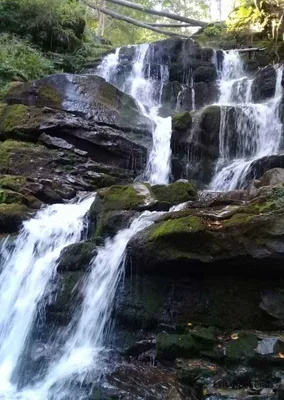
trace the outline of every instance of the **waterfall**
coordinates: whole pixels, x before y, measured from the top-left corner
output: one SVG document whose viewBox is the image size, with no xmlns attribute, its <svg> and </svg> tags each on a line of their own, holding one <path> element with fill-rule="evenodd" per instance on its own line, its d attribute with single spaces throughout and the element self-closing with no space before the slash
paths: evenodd
<svg viewBox="0 0 284 400">
<path fill-rule="evenodd" d="M 211 183 L 211 189 L 215 191 L 227 191 L 243 187 L 245 183 L 247 173 L 253 161 L 259 158 L 277 153 L 280 143 L 282 126 L 279 117 L 279 107 L 282 95 L 281 79 L 282 75 L 282 67 L 276 68 L 277 77 L 275 94 L 274 98 L 271 99 L 262 104 L 253 103 L 251 95 L 252 80 L 249 80 L 245 75 L 244 65 L 240 56 L 237 52 L 231 51 L 224 54 L 223 68 L 220 78 L 220 95 L 218 104 L 221 112 L 219 138 L 219 158 L 216 166 L 215 175 Z M 234 126 L 230 126 L 230 122 L 233 114 Z"/>
<path fill-rule="evenodd" d="M 153 147 L 150 153 L 146 173 L 146 178 L 153 184 L 168 184 L 171 170 L 171 145 L 170 147 L 172 128 L 171 117 L 163 118 L 159 116 L 159 110 L 162 104 L 162 95 L 164 86 L 168 81 L 169 77 L 169 73 L 167 65 L 160 64 L 160 75 L 159 79 L 152 78 L 149 63 L 151 60 L 151 47 L 148 43 L 139 46 L 135 46 L 135 53 L 130 74 L 124 82 L 121 82 L 118 75 L 120 59 L 119 57 L 120 49 L 117 49 L 116 53 L 106 56 L 97 70 L 97 74 L 102 77 L 108 82 L 119 88 L 122 91 L 132 96 L 136 101 L 142 113 L 153 122 L 153 127 L 152 131 L 153 139 Z"/>
<path fill-rule="evenodd" d="M 15 372 L 26 344 L 27 339 L 36 316 L 38 304 L 47 296 L 49 289 L 49 284 L 56 271 L 59 256 L 63 248 L 80 240 L 82 232 L 85 227 L 84 217 L 91 205 L 94 197 L 90 197 L 75 204 L 53 205 L 40 210 L 33 219 L 25 222 L 21 231 L 11 251 L 7 241 L 1 247 L 2 265 L 0 280 L 0 305 L 1 309 L 0 318 L 0 397 L 15 399 L 14 392 L 17 386 L 19 378 Z"/>
<path fill-rule="evenodd" d="M 134 220 L 129 228 L 122 230 L 112 239 L 108 239 L 104 246 L 100 248 L 97 255 L 91 262 L 91 271 L 85 280 L 84 289 L 84 299 L 79 311 L 77 311 L 63 335 L 67 338 L 60 354 L 56 354 L 48 369 L 46 374 L 38 384 L 31 388 L 26 388 L 16 395 L 16 399 L 27 400 L 37 400 L 58 399 L 78 400 L 77 394 L 70 387 L 70 381 L 83 382 L 88 373 L 92 372 L 92 382 L 94 383 L 101 377 L 104 366 L 104 356 L 107 355 L 107 350 L 104 346 L 104 338 L 118 284 L 124 270 L 125 250 L 129 241 L 135 234 L 151 225 L 158 216 L 163 213 L 146 211 Z M 15 399 L 15 394 L 5 399 Z"/>
</svg>

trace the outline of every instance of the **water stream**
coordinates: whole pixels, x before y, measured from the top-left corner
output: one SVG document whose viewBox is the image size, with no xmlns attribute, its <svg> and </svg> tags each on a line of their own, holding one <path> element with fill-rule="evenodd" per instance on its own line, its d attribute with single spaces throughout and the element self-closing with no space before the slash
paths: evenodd
<svg viewBox="0 0 284 400">
<path fill-rule="evenodd" d="M 279 115 L 279 108 L 282 95 L 282 89 L 281 82 L 283 68 L 276 68 L 276 76 L 277 74 L 275 94 L 273 98 L 263 103 L 253 103 L 251 94 L 252 80 L 248 79 L 245 72 L 243 62 L 240 56 L 237 52 L 231 51 L 224 54 L 223 68 L 220 77 L 220 95 L 218 103 L 221 109 L 221 113 L 219 137 L 219 158 L 216 167 L 215 175 L 211 184 L 211 189 L 215 191 L 227 191 L 243 187 L 246 182 L 246 175 L 253 161 L 262 157 L 277 153 L 280 145 L 282 126 Z M 230 122 L 233 118 L 234 123 Z"/>
<path fill-rule="evenodd" d="M 26 241 L 30 256 L 26 258 L 21 246 L 16 245 L 15 254 L 21 253 L 24 263 L 17 261 L 17 265 L 26 281 L 24 288 L 28 295 L 24 297 L 20 288 L 14 283 L 16 295 L 20 303 L 14 302 L 7 312 L 7 325 L 10 329 L 5 331 L 7 337 L 3 337 L 1 357 L 0 398 L 8 400 L 58 400 L 62 399 L 75 400 L 81 398 L 69 384 L 76 382 L 80 385 L 88 374 L 92 375 L 93 385 L 101 378 L 108 350 L 105 346 L 104 340 L 114 298 L 119 281 L 124 270 L 125 250 L 130 239 L 138 232 L 151 225 L 161 213 L 147 211 L 143 213 L 133 221 L 129 228 L 122 230 L 112 239 L 107 240 L 104 246 L 100 248 L 90 265 L 90 274 L 86 277 L 83 289 L 84 296 L 82 305 L 77 310 L 67 328 L 59 335 L 54 344 L 54 354 L 46 370 L 35 385 L 17 391 L 17 379 L 11 383 L 12 373 L 19 357 L 25 346 L 25 338 L 33 321 L 31 316 L 28 320 L 27 315 L 34 314 L 40 297 L 46 293 L 48 282 L 56 269 L 58 257 L 64 246 L 79 240 L 84 223 L 83 218 L 93 199 L 89 199 L 79 205 L 52 206 L 41 212 L 38 216 L 27 223 L 22 235 L 26 237 L 28 225 L 33 231 L 34 242 L 38 244 L 38 252 L 34 252 L 35 248 L 30 241 Z M 40 240 L 39 235 L 47 238 L 49 233 L 54 240 L 48 246 L 45 240 L 46 247 Z M 11 297 L 11 287 L 7 286 L 7 290 L 1 292 L 2 297 L 8 292 Z M 62 348 L 56 344 L 62 343 L 62 339 L 66 341 Z M 17 319 L 10 318 L 14 312 Z M 58 228 L 63 224 L 62 231 Z"/>
<path fill-rule="evenodd" d="M 14 244 L 10 244 L 6 241 L 1 248 L 2 262 L 0 280 L 0 305 L 1 309 L 0 318 L 0 398 L 15 398 L 14 393 L 17 387 L 19 378 L 15 372 L 25 347 L 28 336 L 36 317 L 38 304 L 47 296 L 51 281 L 55 274 L 59 256 L 63 248 L 73 243 L 80 241 L 82 233 L 86 227 L 84 218 L 94 198 L 90 197 L 75 204 L 53 205 L 39 211 L 35 217 L 24 223 L 23 228 Z"/>
<path fill-rule="evenodd" d="M 151 47 L 148 43 L 135 47 L 135 53 L 131 70 L 127 79 L 122 82 L 119 78 L 120 49 L 106 57 L 98 68 L 97 73 L 107 81 L 117 87 L 122 91 L 132 96 L 136 101 L 142 113 L 152 121 L 153 125 L 152 133 L 153 137 L 153 146 L 149 156 L 148 164 L 145 174 L 150 183 L 155 184 L 168 184 L 171 170 L 171 148 L 170 143 L 172 130 L 171 117 L 164 118 L 159 116 L 159 110 L 162 104 L 162 94 L 164 85 L 168 82 L 169 74 L 168 67 L 161 64 L 159 67 L 160 71 L 160 75 L 159 79 L 154 79 L 151 75 L 149 60 L 151 59 Z"/>
</svg>

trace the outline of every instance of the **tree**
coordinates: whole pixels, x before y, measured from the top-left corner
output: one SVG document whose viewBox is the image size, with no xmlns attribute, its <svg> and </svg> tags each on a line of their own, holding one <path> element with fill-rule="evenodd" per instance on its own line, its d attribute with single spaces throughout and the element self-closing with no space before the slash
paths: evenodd
<svg viewBox="0 0 284 400">
<path fill-rule="evenodd" d="M 284 0 L 252 0 L 254 1 L 244 0 L 239 7 L 236 8 L 231 14 L 228 23 L 229 30 L 234 31 L 241 31 L 248 30 L 252 32 L 257 32 L 262 33 L 264 37 L 271 38 L 275 41 L 283 40 L 284 28 Z"/>
</svg>

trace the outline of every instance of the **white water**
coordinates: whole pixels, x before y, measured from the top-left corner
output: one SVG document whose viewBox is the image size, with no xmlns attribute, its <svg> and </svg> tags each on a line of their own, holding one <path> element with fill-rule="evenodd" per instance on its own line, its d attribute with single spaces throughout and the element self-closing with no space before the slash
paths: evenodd
<svg viewBox="0 0 284 400">
<path fill-rule="evenodd" d="M 93 200 L 93 196 L 76 204 L 58 205 L 53 205 L 39 211 L 34 218 L 24 223 L 23 228 L 16 241 L 14 249 L 11 253 L 5 242 L 1 249 L 1 254 L 4 259 L 2 266 L 2 271 L 0 278 L 0 398 L 15 399 L 15 392 L 19 378 L 13 375 L 26 344 L 27 339 L 36 315 L 38 303 L 48 294 L 49 284 L 56 271 L 59 255 L 64 247 L 80 240 L 82 232 L 85 227 L 84 218 Z"/>
<path fill-rule="evenodd" d="M 227 191 L 242 187 L 245 182 L 246 175 L 253 161 L 262 157 L 277 153 L 280 143 L 282 126 L 279 117 L 279 107 L 282 94 L 281 80 L 282 72 L 282 68 L 276 68 L 277 77 L 275 95 L 272 99 L 262 104 L 258 104 L 252 103 L 251 92 L 252 80 L 249 80 L 246 76 L 241 58 L 237 52 L 232 51 L 225 54 L 220 80 L 220 96 L 218 104 L 221 108 L 221 119 L 219 135 L 219 158 L 217 163 L 215 175 L 211 184 L 211 189 L 215 191 Z M 234 112 L 235 126 L 230 127 L 230 111 L 231 113 L 234 107 Z"/>
<path fill-rule="evenodd" d="M 101 248 L 91 263 L 91 271 L 85 282 L 84 293 L 84 300 L 78 315 L 76 313 L 67 330 L 69 337 L 62 350 L 62 354 L 57 356 L 51 364 L 44 379 L 32 388 L 28 388 L 17 394 L 17 399 L 26 400 L 69 399 L 78 399 L 69 387 L 69 381 L 75 381 L 82 382 L 88 373 L 92 371 L 92 379 L 93 383 L 101 376 L 104 366 L 104 356 L 107 350 L 104 346 L 104 336 L 109 319 L 116 290 L 122 274 L 124 270 L 125 250 L 130 239 L 138 232 L 151 225 L 161 213 L 150 212 L 146 211 L 133 221 L 129 228 L 122 230 L 112 239 L 107 241 L 105 246 Z M 14 399 L 15 393 L 10 397 L 4 399 Z"/>
<path fill-rule="evenodd" d="M 136 101 L 142 113 L 153 122 L 153 128 L 152 132 L 153 138 L 153 147 L 149 157 L 146 173 L 146 176 L 150 183 L 155 184 L 168 184 L 171 170 L 171 145 L 170 147 L 172 128 L 171 117 L 163 118 L 159 116 L 159 112 L 162 102 L 162 96 L 163 88 L 168 80 L 168 67 L 165 65 L 160 65 L 160 80 L 150 78 L 150 69 L 149 64 L 147 72 L 147 63 L 150 51 L 150 44 L 144 44 L 135 47 L 135 55 L 130 75 L 124 82 L 120 82 L 117 72 L 119 64 L 119 49 L 113 54 L 106 56 L 99 67 L 97 73 L 107 81 L 117 87 L 124 92 L 131 95 Z"/>
</svg>

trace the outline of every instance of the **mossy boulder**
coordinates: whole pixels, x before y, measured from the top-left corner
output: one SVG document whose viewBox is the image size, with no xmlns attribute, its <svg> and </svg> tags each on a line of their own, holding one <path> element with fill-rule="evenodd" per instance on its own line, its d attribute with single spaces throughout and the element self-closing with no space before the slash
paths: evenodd
<svg viewBox="0 0 284 400">
<path fill-rule="evenodd" d="M 228 360 L 233 361 L 244 359 L 248 359 L 252 358 L 256 355 L 256 351 L 258 344 L 258 339 L 256 335 L 248 333 L 241 333 L 235 335 L 235 339 L 228 341 L 225 345 L 225 356 Z"/>
<path fill-rule="evenodd" d="M 116 185 L 98 191 L 96 197 L 89 213 L 91 221 L 91 234 L 93 237 L 113 235 L 120 229 L 126 226 L 129 221 L 138 211 L 151 210 L 156 210 L 160 211 L 167 210 L 172 206 L 191 200 L 195 200 L 197 196 L 196 188 L 189 182 L 185 181 L 181 181 L 168 185 L 155 185 L 151 186 L 148 184 L 136 183 L 129 185 Z"/>
<path fill-rule="evenodd" d="M 182 112 L 181 112 L 175 115 L 174 116 L 172 120 L 172 127 L 173 131 L 184 131 L 191 128 L 192 124 L 192 117 L 190 112 L 186 111 Z"/>
<path fill-rule="evenodd" d="M 132 97 L 120 91 L 100 77 L 93 75 L 82 75 L 59 74 L 55 75 L 51 75 L 42 79 L 27 83 L 10 90 L 5 100 L 10 104 L 16 103 L 39 107 L 49 107 L 75 113 L 80 113 L 92 118 L 95 122 L 105 123 L 118 126 L 122 128 L 151 131 L 151 121 L 141 113 Z"/>
<path fill-rule="evenodd" d="M 281 260 L 284 256 L 284 245 L 281 238 L 284 232 L 283 193 L 272 191 L 266 198 L 253 201 L 244 206 L 234 207 L 231 213 L 222 214 L 222 208 L 217 214 L 209 210 L 193 209 L 166 214 L 150 227 L 136 235 L 130 242 L 128 246 L 129 256 L 133 263 L 141 273 L 155 273 L 167 270 L 177 274 L 179 265 L 180 272 L 192 274 L 203 269 L 209 269 L 212 263 L 222 270 L 224 265 L 221 261 L 230 260 L 231 265 L 238 264 L 238 259 L 244 259 L 244 267 L 249 261 L 252 272 L 256 266 L 263 268 L 267 259 L 273 259 L 275 271 L 281 269 Z"/>
<path fill-rule="evenodd" d="M 28 218 L 30 212 L 28 208 L 24 205 L 18 204 L 8 204 L 2 203 L 0 206 L 0 233 L 17 233 L 22 224 L 22 222 Z"/>
<path fill-rule="evenodd" d="M 157 359 L 162 360 L 173 360 L 180 357 L 189 358 L 193 358 L 199 355 L 201 351 L 212 349 L 214 346 L 203 343 L 196 338 L 194 338 L 192 334 L 187 334 L 179 335 L 175 334 L 159 333 L 156 338 L 156 353 Z"/>
<path fill-rule="evenodd" d="M 174 183 L 169 185 L 154 185 L 150 187 L 150 191 L 154 199 L 159 203 L 163 203 L 169 207 L 183 203 L 191 200 L 195 200 L 197 197 L 197 192 L 195 188 L 192 183 L 185 181 L 178 181 Z"/>
<path fill-rule="evenodd" d="M 96 254 L 96 243 L 89 241 L 84 242 L 72 244 L 65 248 L 62 252 L 60 256 L 60 260 L 57 268 L 59 272 L 76 271 L 85 271 L 88 267 L 92 259 Z"/>
</svg>

